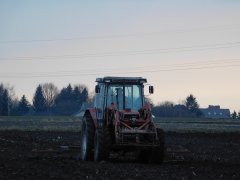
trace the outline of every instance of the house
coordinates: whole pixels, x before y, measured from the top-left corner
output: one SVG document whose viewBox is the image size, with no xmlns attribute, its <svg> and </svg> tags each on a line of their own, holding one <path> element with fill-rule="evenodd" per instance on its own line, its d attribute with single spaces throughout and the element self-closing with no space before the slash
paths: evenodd
<svg viewBox="0 0 240 180">
<path fill-rule="evenodd" d="M 213 106 L 215 105 L 209 105 L 209 107 L 207 108 L 200 108 L 200 109 L 202 113 L 205 118 L 220 119 L 225 119 L 230 118 L 230 110 L 228 109 L 221 109 L 219 105 Z"/>
</svg>

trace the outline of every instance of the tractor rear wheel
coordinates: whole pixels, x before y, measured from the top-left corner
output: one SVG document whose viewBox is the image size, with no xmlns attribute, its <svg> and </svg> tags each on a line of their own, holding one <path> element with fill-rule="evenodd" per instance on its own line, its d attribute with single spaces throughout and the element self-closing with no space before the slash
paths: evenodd
<svg viewBox="0 0 240 180">
<path fill-rule="evenodd" d="M 81 160 L 93 160 L 93 156 L 94 138 L 94 125 L 92 121 L 86 117 L 84 115 L 82 122 L 81 140 L 80 157 Z"/>
<path fill-rule="evenodd" d="M 109 156 L 110 138 L 110 134 L 108 128 L 103 127 L 99 127 L 95 132 L 94 143 L 94 160 L 97 161 L 101 161 L 107 159 Z"/>
</svg>

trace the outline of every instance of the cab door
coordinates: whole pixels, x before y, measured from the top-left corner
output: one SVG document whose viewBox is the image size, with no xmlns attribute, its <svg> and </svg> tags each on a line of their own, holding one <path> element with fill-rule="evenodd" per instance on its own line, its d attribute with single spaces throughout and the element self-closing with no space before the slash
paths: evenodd
<svg viewBox="0 0 240 180">
<path fill-rule="evenodd" d="M 96 115 L 98 122 L 103 120 L 104 111 L 105 97 L 104 99 L 105 93 L 105 85 L 103 84 L 99 84 L 99 92 L 97 93 L 96 94 L 94 106 L 96 110 Z"/>
</svg>

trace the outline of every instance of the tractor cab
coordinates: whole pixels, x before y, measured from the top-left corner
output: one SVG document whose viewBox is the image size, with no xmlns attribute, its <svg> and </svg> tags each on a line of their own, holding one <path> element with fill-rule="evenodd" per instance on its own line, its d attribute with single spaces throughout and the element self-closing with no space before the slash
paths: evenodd
<svg viewBox="0 0 240 180">
<path fill-rule="evenodd" d="M 97 78 L 96 81 L 98 83 L 95 88 L 96 95 L 95 100 L 95 105 L 94 105 L 97 110 L 97 118 L 98 120 L 105 119 L 104 114 L 105 109 L 113 108 L 114 107 L 117 111 L 122 112 L 130 112 L 133 114 L 143 108 L 144 104 L 144 84 L 147 83 L 147 80 L 143 78 L 139 77 L 106 77 L 102 78 Z M 149 93 L 152 94 L 153 92 L 153 86 L 149 86 Z"/>
</svg>

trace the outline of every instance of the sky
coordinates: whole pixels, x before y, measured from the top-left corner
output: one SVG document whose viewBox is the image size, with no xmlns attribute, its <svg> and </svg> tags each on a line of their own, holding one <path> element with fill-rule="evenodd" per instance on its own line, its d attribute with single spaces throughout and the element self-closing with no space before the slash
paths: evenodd
<svg viewBox="0 0 240 180">
<path fill-rule="evenodd" d="M 194 94 L 202 108 L 212 105 L 216 105 L 233 110 L 240 111 L 240 85 L 239 81 L 240 73 L 240 0 L 171 0 L 167 1 L 157 0 L 100 0 L 84 1 L 70 0 L 66 1 L 54 0 L 29 1 L 23 0 L 1 1 L 0 0 L 0 83 L 8 84 L 14 87 L 17 96 L 20 97 L 24 94 L 31 100 L 38 84 L 52 82 L 60 88 L 70 84 L 86 84 L 92 92 L 94 88 L 96 77 L 111 76 L 137 76 L 146 77 L 149 83 L 155 86 L 155 94 L 150 96 L 155 105 L 167 100 L 179 104 L 190 94 Z"/>
</svg>

